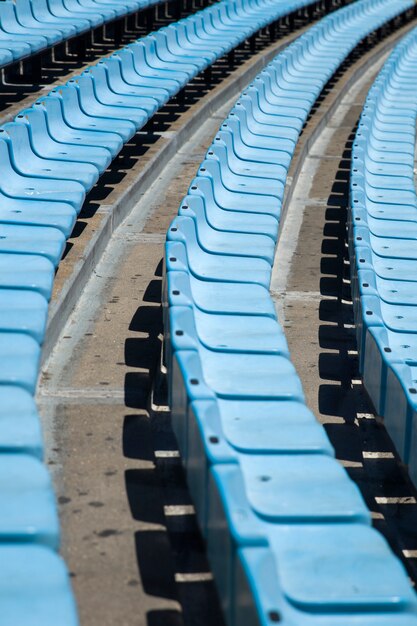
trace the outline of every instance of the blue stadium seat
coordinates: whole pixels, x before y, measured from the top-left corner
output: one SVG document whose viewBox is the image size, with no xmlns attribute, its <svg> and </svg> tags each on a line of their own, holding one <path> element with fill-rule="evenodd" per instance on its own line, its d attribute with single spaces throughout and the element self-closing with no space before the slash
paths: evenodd
<svg viewBox="0 0 417 626">
<path fill-rule="evenodd" d="M 228 231 L 228 238 L 224 238 L 224 230 L 220 231 L 207 220 L 203 198 L 196 196 L 183 199 L 187 204 L 183 206 L 181 215 L 171 223 L 168 235 L 170 240 L 187 242 L 188 236 L 193 237 L 191 233 L 195 231 L 199 246 L 207 252 L 216 254 L 237 255 L 248 257 L 260 257 L 272 265 L 274 256 L 274 242 L 270 237 L 260 234 L 253 234 Z"/>
<path fill-rule="evenodd" d="M 101 175 L 110 164 L 112 160 L 112 154 L 110 150 L 104 146 L 86 145 L 78 145 L 69 141 L 58 141 L 51 136 L 48 131 L 47 119 L 44 111 L 38 107 L 25 110 L 15 118 L 15 123 L 27 126 L 31 150 L 38 156 L 44 159 L 52 159 L 68 163 L 74 164 L 72 167 L 82 166 L 88 168 L 88 163 L 95 167 Z"/>
<path fill-rule="evenodd" d="M 187 306 L 199 309 L 207 313 L 225 315 L 251 315 L 276 318 L 275 310 L 267 289 L 257 284 L 246 284 L 244 293 L 239 283 L 211 282 L 200 280 L 188 272 L 185 267 L 182 271 L 167 272 L 163 286 L 164 328 L 169 328 L 169 306 Z"/>
<path fill-rule="evenodd" d="M 59 16 L 49 7 L 47 0 L 17 0 L 16 7 L 16 11 L 19 17 L 24 14 L 30 18 L 31 14 L 38 22 L 45 24 L 52 24 L 64 30 L 65 33 L 73 35 L 75 30 L 77 34 L 81 34 L 90 30 L 90 22 L 76 14 L 69 15 L 67 14 Z"/>
<path fill-rule="evenodd" d="M 271 545 L 277 556 L 277 575 L 282 590 L 288 597 L 288 601 L 305 613 L 380 610 L 385 606 L 389 611 L 397 602 L 417 606 L 417 599 L 407 580 L 403 567 L 396 561 L 384 539 L 370 527 L 370 515 L 357 487 L 350 480 L 338 461 L 329 456 L 320 454 L 268 455 L 266 464 L 264 455 L 254 454 L 238 456 L 237 462 L 213 465 L 209 474 L 207 516 L 207 551 L 227 621 L 233 624 L 234 581 L 236 577 L 237 551 L 245 547 Z M 353 567 L 356 560 L 362 562 L 363 558 L 365 571 Z M 333 581 L 335 573 L 331 566 L 336 567 L 339 559 L 338 581 Z M 392 565 L 394 590 L 390 586 L 390 569 Z M 364 580 L 356 591 L 357 576 Z M 373 571 L 376 578 L 366 581 Z M 380 566 L 383 571 L 377 576 Z"/>
<path fill-rule="evenodd" d="M 45 38 L 49 47 L 63 40 L 62 32 L 56 29 L 48 28 L 44 25 L 31 23 L 24 25 L 20 24 L 17 18 L 15 4 L 9 0 L 6 0 L 0 3 L 0 29 L 13 35 L 18 34 L 31 36 L 32 35 L 40 35 Z"/>
<path fill-rule="evenodd" d="M 17 198 L 42 200 L 67 203 L 73 207 L 77 212 L 80 210 L 85 198 L 86 193 L 83 185 L 75 180 L 49 177 L 41 178 L 34 176 L 22 174 L 14 168 L 14 155 L 10 143 L 0 135 L 0 160 L 2 164 L 3 176 L 0 183 L 0 188 L 3 193 Z"/>
<path fill-rule="evenodd" d="M 34 543 L 42 544 L 56 550 L 59 545 L 59 528 L 58 517 L 51 482 L 47 468 L 35 457 L 19 453 L 5 452 L 0 455 L 0 540 L 2 544 L 11 542 Z"/>
<path fill-rule="evenodd" d="M 48 548 L 40 545 L 31 545 L 14 543 L 0 545 L 0 602 L 2 609 L 0 616 L 0 625 L 33 626 L 75 626 L 79 623 L 69 581 L 68 573 L 61 558 Z"/>
<path fill-rule="evenodd" d="M 3 124 L 3 126 L 0 130 L 0 139 L 8 142 L 12 163 L 15 170 L 22 175 L 51 180 L 56 178 L 61 180 L 76 181 L 84 187 L 85 191 L 89 191 L 97 181 L 100 173 L 97 167 L 88 163 L 78 163 L 78 167 L 71 162 L 47 157 L 39 157 L 32 149 L 28 127 L 22 124 L 11 123 Z"/>
<path fill-rule="evenodd" d="M 285 401 L 258 400 L 254 401 L 208 399 L 192 401 L 185 418 L 184 438 L 185 442 L 182 458 L 183 464 L 187 472 L 187 480 L 194 503 L 198 520 L 203 533 L 207 534 L 208 486 L 210 469 L 219 465 L 236 463 L 243 455 L 268 455 L 268 459 L 277 454 L 288 455 L 308 454 L 334 456 L 334 451 L 323 429 L 309 409 L 301 402 L 289 400 Z"/>
<path fill-rule="evenodd" d="M 8 333 L 0 333 L 0 385 L 15 385 L 19 386 L 33 394 L 36 387 L 40 357 L 40 347 L 36 340 L 28 334 L 6 332 Z M 0 256 L 0 264 L 2 259 Z"/>
<path fill-rule="evenodd" d="M 308 547 L 298 542 L 299 532 L 289 539 L 288 548 L 283 561 L 282 556 L 285 551 L 274 545 L 245 547 L 238 550 L 234 600 L 233 605 L 233 626 L 244 623 L 248 626 L 267 626 L 284 618 L 308 626 L 350 626 L 355 623 L 367 626 L 415 626 L 417 622 L 414 601 L 404 583 L 405 575 L 398 563 L 393 564 L 388 548 L 376 531 L 363 526 L 342 526 L 316 528 L 306 527 L 315 534 L 307 534 Z M 300 587 L 305 587 L 307 594 L 298 595 L 296 586 L 297 581 Z M 291 566 L 293 560 L 298 566 L 299 577 Z M 288 573 L 288 583 L 282 582 L 283 572 Z M 384 601 L 380 603 L 382 589 L 386 591 Z M 325 570 L 319 577 L 318 572 L 324 562 Z M 304 560 L 299 554 L 306 548 Z M 385 581 L 390 581 L 388 588 Z"/>
<path fill-rule="evenodd" d="M 19 453 L 27 455 L 31 455 L 41 460 L 43 456 L 43 447 L 42 436 L 39 418 L 34 400 L 31 394 L 19 387 L 5 385 L 0 387 L 0 453 Z M 2 312 L 0 312 L 0 319 L 4 318 Z"/>
<path fill-rule="evenodd" d="M 37 291 L 49 301 L 52 290 L 53 281 L 55 272 L 54 266 L 49 259 L 40 255 L 36 255 L 5 253 L 0 253 L 0 288 Z"/>
<path fill-rule="evenodd" d="M 34 103 L 33 109 L 42 111 L 45 116 L 48 134 L 57 142 L 68 143 L 75 146 L 95 146 L 109 150 L 113 159 L 118 154 L 123 145 L 123 140 L 122 135 L 114 130 L 104 128 L 99 130 L 97 126 L 91 123 L 95 120 L 87 120 L 87 125 L 78 125 L 81 121 L 71 114 L 71 107 L 64 106 L 64 103 L 58 91 L 53 90 L 48 96 Z"/>
<path fill-rule="evenodd" d="M 0 253 L 19 253 L 23 255 L 40 255 L 49 259 L 57 267 L 66 246 L 66 239 L 61 230 L 47 226 L 46 227 L 10 224 L 4 224 L 1 226 L 0 245 Z"/>
<path fill-rule="evenodd" d="M 43 11 L 40 3 L 35 2 L 33 6 L 31 0 L 18 0 L 14 3 L 14 9 L 18 22 L 23 26 L 34 30 L 43 29 L 47 31 L 50 29 L 57 30 L 61 33 L 62 38 L 69 38 L 77 34 L 79 31 L 76 26 L 68 23 L 60 22 L 59 19 L 53 17 L 49 11 Z"/>
<path fill-rule="evenodd" d="M 67 238 L 70 236 L 77 217 L 77 213 L 71 205 L 60 202 L 48 201 L 42 201 L 35 198 L 28 198 L 24 199 L 17 197 L 8 196 L 0 191 L 0 224 L 12 224 L 52 226 L 60 229 Z"/>
<path fill-rule="evenodd" d="M 0 332 L 23 332 L 29 334 L 40 344 L 42 344 L 46 326 L 48 303 L 45 297 L 36 291 L 14 289 L 0 288 Z"/>
</svg>

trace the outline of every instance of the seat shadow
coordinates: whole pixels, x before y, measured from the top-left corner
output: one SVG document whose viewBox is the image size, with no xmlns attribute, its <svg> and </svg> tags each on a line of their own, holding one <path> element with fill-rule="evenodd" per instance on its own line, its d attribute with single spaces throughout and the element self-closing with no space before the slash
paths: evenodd
<svg viewBox="0 0 417 626">
<path fill-rule="evenodd" d="M 223 626 L 223 619 L 213 580 L 206 576 L 211 571 L 207 562 L 204 542 L 198 527 L 173 431 L 167 406 L 166 383 L 164 373 L 160 370 L 162 322 L 161 289 L 162 262 L 158 262 L 152 278 L 146 286 L 139 305 L 129 323 L 129 336 L 125 341 L 125 364 L 130 368 L 125 377 L 125 403 L 127 408 L 123 428 L 123 454 L 131 462 L 125 473 L 125 485 L 127 500 L 132 518 L 141 527 L 134 535 L 137 565 L 145 593 L 178 603 L 182 610 L 152 610 L 147 615 L 148 625 L 196 626 Z"/>
</svg>

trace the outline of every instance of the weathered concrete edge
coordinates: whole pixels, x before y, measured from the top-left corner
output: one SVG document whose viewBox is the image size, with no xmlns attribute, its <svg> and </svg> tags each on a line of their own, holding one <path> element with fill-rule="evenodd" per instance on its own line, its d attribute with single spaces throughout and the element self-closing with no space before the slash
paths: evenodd
<svg viewBox="0 0 417 626">
<path fill-rule="evenodd" d="M 305 162 L 316 142 L 345 97 L 348 93 L 373 64 L 377 62 L 389 51 L 411 30 L 416 27 L 416 20 L 412 19 L 409 24 L 394 33 L 394 37 L 385 43 L 382 47 L 377 50 L 356 69 L 339 91 L 336 97 L 313 130 L 309 137 L 305 142 L 298 156 L 291 180 L 291 183 L 286 185 L 284 200 L 282 207 L 279 231 L 280 235 L 284 226 L 288 208 L 291 202 L 300 174 Z M 275 265 L 276 259 L 273 260 Z"/>
<path fill-rule="evenodd" d="M 71 312 L 74 308 L 81 292 L 102 255 L 110 238 L 119 225 L 128 215 L 140 198 L 156 181 L 163 170 L 206 118 L 214 113 L 231 99 L 238 96 L 252 79 L 278 54 L 301 34 L 304 29 L 264 54 L 246 69 L 242 66 L 237 69 L 237 76 L 226 85 L 212 93 L 206 94 L 195 112 L 175 134 L 166 141 L 145 166 L 130 188 L 123 192 L 116 201 L 108 207 L 108 213 L 103 219 L 98 230 L 94 234 L 86 247 L 84 257 L 79 260 L 70 276 L 65 283 L 59 297 L 50 307 L 47 330 L 42 350 L 41 367 L 47 360 L 62 331 Z"/>
</svg>

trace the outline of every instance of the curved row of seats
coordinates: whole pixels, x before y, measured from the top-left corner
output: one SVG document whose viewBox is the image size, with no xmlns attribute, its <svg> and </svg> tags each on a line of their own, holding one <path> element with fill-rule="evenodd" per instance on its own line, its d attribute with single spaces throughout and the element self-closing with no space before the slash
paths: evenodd
<svg viewBox="0 0 417 626">
<path fill-rule="evenodd" d="M 120 0 L 115 2 L 108 0 L 2 0 L 0 4 L 0 68 L 9 65 L 61 43 L 73 37 L 87 33 L 94 29 L 157 4 L 161 0 Z"/>
<path fill-rule="evenodd" d="M 402 0 L 361 0 L 326 17 L 275 58 L 245 90 L 220 127 L 167 233 L 163 288 L 165 355 L 173 426 L 228 626 L 264 626 L 279 622 L 294 626 L 394 626 L 417 625 L 417 600 L 403 568 L 380 534 L 372 529 L 370 515 L 357 488 L 337 460 L 324 430 L 306 406 L 300 381 L 289 358 L 288 347 L 268 290 L 280 222 L 280 213 L 287 174 L 300 132 L 315 102 L 328 80 L 360 41 L 404 11 L 412 10 L 413 3 Z"/>
<path fill-rule="evenodd" d="M 352 149 L 351 194 L 351 210 L 349 216 L 349 247 L 351 260 L 352 288 L 361 366 L 365 386 L 378 414 L 382 416 L 389 433 L 403 462 L 408 465 L 411 479 L 417 486 L 417 317 L 416 313 L 417 295 L 417 198 L 414 179 L 414 164 L 417 106 L 417 30 L 413 30 L 395 49 L 369 92 Z"/>
<path fill-rule="evenodd" d="M 39 347 L 44 335 L 48 301 L 50 297 L 55 272 L 86 195 L 122 148 L 170 98 L 174 96 L 195 76 L 271 20 L 304 4 L 303 0 L 289 0 L 278 6 L 268 3 L 260 9 L 255 3 L 244 9 L 233 1 L 225 0 L 218 4 L 136 41 L 36 101 L 32 107 L 21 112 L 14 121 L 0 126 L 0 159 L 3 174 L 0 184 L 1 207 L 0 268 L 3 286 L 11 289 L 9 297 L 0 302 L 0 330 L 8 333 L 24 331 L 20 352 L 16 341 L 9 359 L 0 344 L 0 383 L 15 382 L 33 394 L 37 380 Z M 27 300 L 31 293 L 34 302 Z"/>
<path fill-rule="evenodd" d="M 45 331 L 48 303 L 51 294 L 55 271 L 86 195 L 123 146 L 161 107 L 196 75 L 264 26 L 310 4 L 312 0 L 288 0 L 278 3 L 267 0 L 224 0 L 209 8 L 158 31 L 124 48 L 43 97 L 16 117 L 15 122 L 0 126 L 0 160 L 2 168 L 0 185 L 0 625 L 27 626 L 76 626 L 77 617 L 65 567 L 54 551 L 59 547 L 59 525 L 50 477 L 42 462 L 42 444 L 39 420 L 33 398 L 38 374 L 40 351 Z"/>
</svg>

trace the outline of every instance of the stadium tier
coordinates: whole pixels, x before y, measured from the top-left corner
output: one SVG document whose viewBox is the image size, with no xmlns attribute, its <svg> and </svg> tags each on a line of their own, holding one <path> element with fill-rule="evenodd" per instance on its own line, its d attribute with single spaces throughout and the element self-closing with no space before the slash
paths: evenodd
<svg viewBox="0 0 417 626">
<path fill-rule="evenodd" d="M 415 188 L 415 174 L 414 155 L 417 102 L 415 73 L 417 66 L 417 33 L 415 29 L 397 46 L 384 66 L 368 95 L 353 145 L 351 180 L 351 208 L 349 216 L 349 244 L 356 325 L 361 367 L 365 386 L 379 415 L 383 416 L 385 425 L 403 462 L 407 465 L 413 482 L 417 484 L 416 421 L 416 319 L 415 310 L 416 250 L 415 246 L 417 198 Z"/>
<path fill-rule="evenodd" d="M 413 0 L 359 0 L 328 14 L 278 54 L 242 93 L 215 136 L 167 234 L 163 289 L 164 353 L 172 421 L 227 625 L 258 626 L 279 622 L 293 626 L 417 626 L 417 600 L 402 564 L 373 525 L 360 491 L 337 460 L 327 434 L 306 405 L 301 382 L 294 367 L 269 292 L 287 176 L 299 138 L 314 105 L 330 79 L 359 44 L 399 18 L 413 15 Z M 335 3 L 306 0 L 223 0 L 127 45 L 53 89 L 0 128 L 0 492 L 0 626 L 77 626 L 78 617 L 65 565 L 59 556 L 59 524 L 50 477 L 44 465 L 40 422 L 34 400 L 55 274 L 87 195 L 126 143 L 199 74 L 269 25 L 311 7 L 334 11 Z M 394 51 L 369 95 L 354 145 L 350 237 L 358 337 L 365 384 L 413 478 L 417 471 L 417 459 L 413 451 L 415 375 L 413 311 L 413 229 L 416 200 L 413 180 L 416 106 L 414 70 L 417 54 L 417 35 L 413 33 Z M 124 0 L 120 4 L 104 0 L 8 0 L 0 3 L 0 64 L 7 65 L 153 4 L 139 0 Z"/>
</svg>

